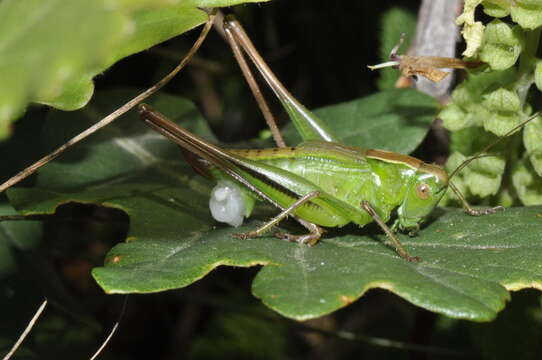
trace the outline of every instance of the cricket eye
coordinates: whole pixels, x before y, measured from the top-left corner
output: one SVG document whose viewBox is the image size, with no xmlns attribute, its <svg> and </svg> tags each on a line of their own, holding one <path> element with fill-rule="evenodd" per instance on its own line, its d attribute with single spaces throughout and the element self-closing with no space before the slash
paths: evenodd
<svg viewBox="0 0 542 360">
<path fill-rule="evenodd" d="M 424 199 L 422 200 L 428 199 L 431 194 L 430 186 L 425 183 L 421 183 L 423 184 L 418 184 L 416 187 L 416 191 L 419 198 Z"/>
</svg>

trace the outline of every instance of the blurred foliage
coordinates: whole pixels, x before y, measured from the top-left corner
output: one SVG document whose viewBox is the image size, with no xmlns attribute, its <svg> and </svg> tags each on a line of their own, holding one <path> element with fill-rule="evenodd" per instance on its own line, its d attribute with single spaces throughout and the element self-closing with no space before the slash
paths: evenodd
<svg viewBox="0 0 542 360">
<path fill-rule="evenodd" d="M 87 103 L 93 94 L 94 85 L 91 79 L 120 59 L 148 48 L 191 29 L 205 21 L 208 15 L 197 7 L 227 6 L 259 0 L 121 0 L 109 1 L 103 0 L 85 1 L 58 0 L 45 2 L 38 0 L 5 0 L 0 3 L 0 77 L 2 81 L 0 88 L 0 140 L 9 135 L 10 123 L 18 118 L 25 110 L 29 102 L 36 102 L 65 110 L 79 109 Z"/>
<path fill-rule="evenodd" d="M 462 31 L 468 46 L 465 55 L 474 60 L 480 59 L 488 65 L 469 72 L 468 77 L 456 87 L 452 94 L 452 101 L 440 114 L 445 127 L 452 132 L 450 148 L 452 154 L 445 167 L 450 172 L 463 160 L 483 150 L 487 144 L 506 134 L 541 108 L 536 104 L 540 101 L 539 68 L 540 27 L 542 19 L 542 1 L 527 1 L 467 0 L 460 22 L 470 24 Z M 484 199 L 484 203 L 510 205 L 529 205 L 542 204 L 542 118 L 539 117 L 489 151 L 492 156 L 476 160 L 455 178 L 454 182 L 467 198 Z M 485 24 L 477 19 L 476 11 L 477 5 L 490 17 Z M 451 199 L 456 199 L 456 195 L 448 193 Z"/>
<path fill-rule="evenodd" d="M 540 358 L 541 305 L 539 292 L 523 291 L 512 295 L 512 303 L 491 324 L 475 324 L 436 315 L 414 306 L 384 290 L 372 290 L 361 300 L 331 315 L 300 324 L 278 316 L 248 294 L 257 269 L 225 268 L 184 289 L 143 296 L 131 295 L 118 332 L 101 357 L 105 359 L 244 358 L 274 358 L 333 359 L 357 357 L 385 359 L 420 358 L 443 358 L 444 354 L 433 346 L 454 350 L 445 357 L 469 357 L 490 359 L 507 354 L 507 349 L 520 349 L 512 355 L 520 360 Z M 29 248 L 23 248 L 0 237 L 0 252 L 5 270 L 0 277 L 0 354 L 9 348 L 45 296 L 51 300 L 49 307 L 15 358 L 30 359 L 86 358 L 96 350 L 120 313 L 124 296 L 105 296 L 91 277 L 90 270 L 101 265 L 108 249 L 125 238 L 129 225 L 129 218 L 121 211 L 89 205 L 67 203 L 58 209 L 56 215 L 43 222 L 42 236 Z M 342 2 L 274 0 L 267 4 L 235 7 L 234 11 L 281 80 L 309 108 L 333 104 L 374 93 L 380 74 L 365 70 L 365 65 L 378 63 L 390 40 L 379 41 L 385 19 L 394 19 L 391 9 L 401 5 L 400 17 L 412 19 L 420 3 L 404 0 Z M 206 42 L 191 66 L 166 88 L 167 92 L 190 97 L 210 121 L 215 134 L 223 141 L 235 141 L 257 136 L 264 124 L 228 48 L 215 32 Z M 195 31 L 173 39 L 139 55 L 125 58 L 94 79 L 97 93 L 121 87 L 145 88 L 171 69 L 189 48 L 197 35 Z M 23 118 L 13 125 L 11 139 L 0 144 L 0 179 L 4 180 L 45 153 L 55 139 L 43 137 L 42 124 L 47 112 L 46 108 L 31 105 Z M 511 202 L 521 198 L 525 204 L 540 203 L 539 144 L 536 140 L 540 123 L 533 123 L 522 141 L 531 149 L 518 164 L 511 181 L 506 173 L 504 183 L 514 182 L 519 194 L 510 195 Z M 490 17 L 511 16 L 500 20 L 512 29 L 507 38 L 512 55 L 518 46 L 511 19 L 524 28 L 535 28 L 538 23 L 537 0 L 486 1 L 483 9 Z M 476 99 L 499 89 L 481 82 L 471 86 L 479 94 L 466 93 Z M 511 69 L 488 73 L 504 84 L 518 77 Z M 477 137 L 454 135 L 453 148 L 468 147 Z M 386 339 L 420 345 L 424 352 L 400 349 Z M 539 60 L 529 68 L 538 86 L 542 83 L 542 67 Z M 525 92 L 516 91 L 525 115 Z M 431 150 L 423 147 L 416 152 L 431 159 Z M 497 115 L 507 118 L 509 101 Z M 507 94 L 500 91 L 493 96 L 503 98 Z M 73 120 L 67 112 L 66 127 Z M 479 109 L 469 109 L 468 114 L 476 114 Z M 499 167 L 489 164 L 490 172 Z"/>
</svg>

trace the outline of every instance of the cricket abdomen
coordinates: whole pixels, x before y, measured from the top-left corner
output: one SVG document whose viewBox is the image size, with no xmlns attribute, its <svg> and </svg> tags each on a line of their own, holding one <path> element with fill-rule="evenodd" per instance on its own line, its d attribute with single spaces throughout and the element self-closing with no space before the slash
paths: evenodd
<svg viewBox="0 0 542 360">
<path fill-rule="evenodd" d="M 310 141 L 301 144 L 297 147 L 255 150 L 228 150 L 234 154 L 273 166 L 297 175 L 309 181 L 339 201 L 347 204 L 348 208 L 343 215 L 333 219 L 326 217 L 325 212 L 318 215 L 319 220 L 314 216 L 304 216 L 302 211 L 296 213 L 306 220 L 325 226 L 342 226 L 350 221 L 362 226 L 372 221 L 368 213 L 362 209 L 360 205 L 363 200 L 368 201 L 385 222 L 389 219 L 392 212 L 401 202 L 404 195 L 404 190 L 412 169 L 404 165 L 367 157 L 365 149 L 346 146 L 335 143 L 319 141 Z"/>
</svg>

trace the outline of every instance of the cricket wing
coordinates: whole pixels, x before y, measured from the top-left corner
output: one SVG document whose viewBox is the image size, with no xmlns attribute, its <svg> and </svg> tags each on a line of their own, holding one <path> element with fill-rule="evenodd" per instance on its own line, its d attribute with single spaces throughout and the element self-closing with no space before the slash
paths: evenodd
<svg viewBox="0 0 542 360">
<path fill-rule="evenodd" d="M 197 156 L 209 162 L 238 182 L 245 186 L 261 198 L 281 209 L 285 209 L 294 203 L 299 198 L 311 192 L 320 191 L 320 196 L 311 200 L 296 210 L 295 214 L 301 218 L 319 225 L 331 227 L 343 225 L 351 221 L 350 215 L 358 211 L 352 206 L 333 197 L 311 182 L 299 176 L 274 166 L 236 156 L 202 139 L 167 119 L 164 115 L 151 109 L 148 105 L 140 105 L 139 110 L 141 116 L 145 123 L 163 135 Z"/>
</svg>

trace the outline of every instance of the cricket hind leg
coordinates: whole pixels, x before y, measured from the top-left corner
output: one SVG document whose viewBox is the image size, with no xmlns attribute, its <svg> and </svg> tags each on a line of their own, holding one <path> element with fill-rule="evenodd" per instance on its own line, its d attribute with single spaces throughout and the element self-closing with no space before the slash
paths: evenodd
<svg viewBox="0 0 542 360">
<path fill-rule="evenodd" d="M 258 52 L 250 39 L 239 22 L 231 15 L 224 18 L 224 31 L 234 54 L 258 102 L 264 103 L 263 98 L 256 88 L 254 78 L 244 58 L 240 52 L 244 52 L 271 89 L 286 111 L 303 139 L 308 140 L 338 141 L 327 125 L 313 113 L 307 109 L 291 94 L 274 74 Z M 280 135 L 275 136 L 275 121 L 271 119 L 268 123 L 276 141 Z M 267 121 L 268 116 L 267 112 L 268 111 L 260 106 Z M 281 148 L 281 144 L 277 140 L 277 145 Z"/>
<path fill-rule="evenodd" d="M 320 195 L 320 191 L 313 191 L 300 198 L 290 206 L 279 213 L 278 215 L 255 230 L 247 233 L 235 234 L 234 236 L 243 239 L 257 237 L 270 230 L 270 229 L 288 216 L 293 214 L 295 210 L 312 199 Z M 323 233 L 323 229 L 315 224 L 306 221 L 296 216 L 293 216 L 299 223 L 309 230 L 309 234 L 300 235 L 296 235 L 279 233 L 275 236 L 290 241 L 305 244 L 311 246 L 317 243 Z"/>
<path fill-rule="evenodd" d="M 281 133 L 278 127 L 277 122 L 270 109 L 258 85 L 252 72 L 249 67 L 243 54 L 239 46 L 237 39 L 233 33 L 231 26 L 227 26 L 231 22 L 236 22 L 235 18 L 227 17 L 224 24 L 224 32 L 227 40 L 232 50 L 232 52 L 247 82 L 271 132 L 274 140 L 278 147 L 285 147 L 286 145 Z"/>
<path fill-rule="evenodd" d="M 381 228 L 385 233 L 392 243 L 393 246 L 398 255 L 404 259 L 410 262 L 417 262 L 421 260 L 419 257 L 409 255 L 403 245 L 399 240 L 396 235 L 386 224 L 372 207 L 368 201 L 364 200 L 361 203 L 361 207 L 366 211 Z"/>
</svg>

